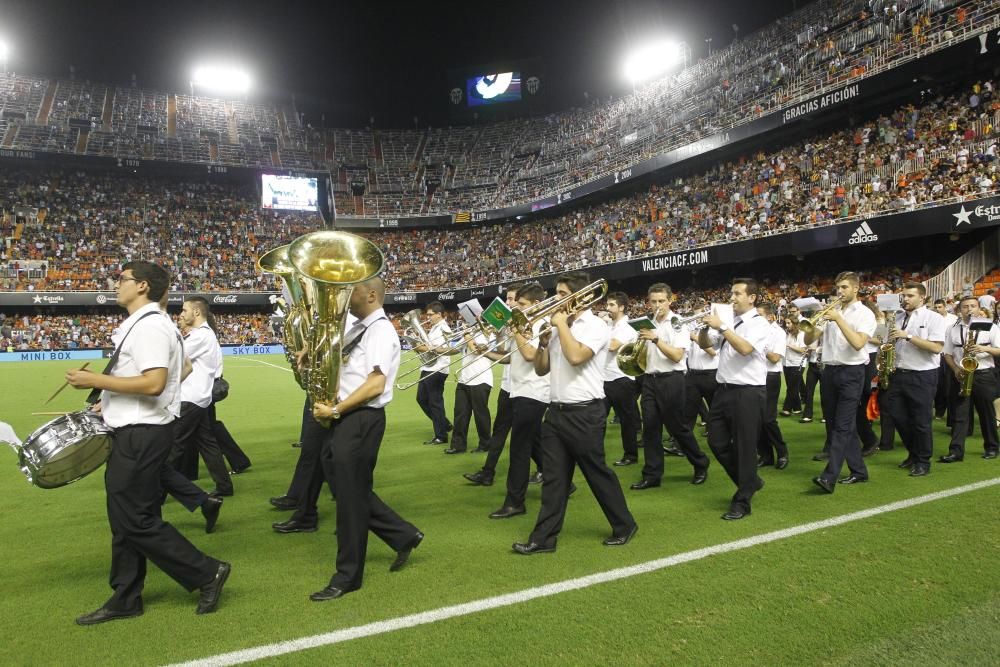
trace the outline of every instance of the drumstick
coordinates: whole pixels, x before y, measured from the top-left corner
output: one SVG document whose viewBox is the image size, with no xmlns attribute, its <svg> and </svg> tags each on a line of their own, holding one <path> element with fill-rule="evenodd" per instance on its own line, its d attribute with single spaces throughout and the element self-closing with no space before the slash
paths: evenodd
<svg viewBox="0 0 1000 667">
<path fill-rule="evenodd" d="M 71 413 L 63 411 L 64 412 L 33 412 L 29 414 L 32 416 L 62 416 Z"/>
<path fill-rule="evenodd" d="M 55 391 L 55 393 L 42 405 L 46 405 L 49 403 L 70 384 L 67 381 Z M 84 370 L 88 367 L 90 362 L 86 361 L 78 370 Z M 63 413 L 56 413 L 59 414 L 65 414 Z"/>
</svg>

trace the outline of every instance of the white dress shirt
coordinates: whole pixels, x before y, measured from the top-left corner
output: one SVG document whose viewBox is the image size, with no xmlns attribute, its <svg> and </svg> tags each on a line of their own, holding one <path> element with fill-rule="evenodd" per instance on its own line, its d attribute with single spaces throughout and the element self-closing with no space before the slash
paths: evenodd
<svg viewBox="0 0 1000 667">
<path fill-rule="evenodd" d="M 487 356 L 470 351 L 463 340 L 463 349 L 468 351 L 468 355 L 462 363 L 462 367 L 458 370 L 458 382 L 470 386 L 485 384 L 491 387 L 493 386 L 493 374 L 490 368 L 492 361 Z M 473 338 L 474 344 L 486 347 L 491 342 L 479 331 Z"/>
<path fill-rule="evenodd" d="M 611 340 L 616 340 L 623 345 L 631 342 L 637 340 L 638 334 L 628 323 L 628 317 L 621 317 L 618 321 L 612 324 L 609 328 Z M 605 361 L 603 371 L 604 381 L 611 382 L 623 378 L 627 378 L 631 379 L 631 377 L 621 371 L 617 363 L 617 350 L 612 351 L 609 346 L 605 355 Z"/>
<path fill-rule="evenodd" d="M 822 348 L 821 354 L 824 365 L 866 365 L 870 360 L 869 355 L 864 346 L 857 351 L 847 340 L 837 323 L 832 321 L 827 321 L 824 327 L 821 344 Z M 877 324 L 874 313 L 860 301 L 856 301 L 843 310 L 843 316 L 849 328 L 853 330 L 870 336 L 874 334 Z"/>
<path fill-rule="evenodd" d="M 685 359 L 690 342 L 690 332 L 687 325 L 682 326 L 679 331 L 675 331 L 670 322 L 673 313 L 669 311 L 661 322 L 654 319 L 656 336 L 667 345 L 674 347 L 681 348 L 684 352 L 680 361 L 674 362 L 665 355 L 653 341 L 646 341 L 647 349 L 647 365 L 646 374 L 679 371 L 685 371 L 687 367 Z"/>
<path fill-rule="evenodd" d="M 446 320 L 442 319 L 437 324 L 433 325 L 428 333 L 428 338 L 433 348 L 448 347 L 448 335 L 452 332 Z M 421 366 L 421 371 L 448 373 L 450 364 L 451 356 L 446 354 L 438 355 L 433 363 Z M 439 353 L 435 352 L 433 354 L 437 355 Z"/>
<path fill-rule="evenodd" d="M 377 369 L 385 376 L 385 388 L 381 394 L 368 402 L 365 407 L 379 408 L 388 404 L 393 399 L 393 391 L 400 362 L 400 342 L 395 328 L 386 316 L 384 310 L 380 308 L 356 324 L 344 334 L 344 347 L 350 346 L 359 335 L 361 340 L 349 351 L 347 359 L 341 365 L 339 393 L 338 400 L 343 400 L 360 387 L 367 379 L 369 375 Z"/>
<path fill-rule="evenodd" d="M 500 386 L 502 391 L 506 391 L 509 395 L 511 388 L 510 376 L 511 370 L 511 364 L 503 364 L 502 367 L 501 385 Z M 504 330 L 496 335 L 501 342 L 497 349 L 499 350 L 510 351 L 513 339 L 513 337 Z"/>
<path fill-rule="evenodd" d="M 167 369 L 167 380 L 163 391 L 157 396 L 118 393 L 107 390 L 101 392 L 102 417 L 108 426 L 115 428 L 139 424 L 163 425 L 171 423 L 180 413 L 180 380 L 183 370 L 183 346 L 175 325 L 155 302 L 140 308 L 126 319 L 112 336 L 112 340 L 121 351 L 111 375 L 115 377 L 135 377 L 150 369 L 163 368 Z M 151 311 L 157 314 L 138 321 Z"/>
<path fill-rule="evenodd" d="M 896 321 L 897 329 L 905 331 L 913 336 L 935 342 L 945 342 L 944 318 L 924 305 L 908 313 L 903 311 L 896 314 Z M 896 343 L 895 361 L 897 369 L 920 371 L 937 369 L 940 365 L 940 354 L 926 351 L 919 348 L 910 341 L 900 340 Z M 902 326 L 905 321 L 907 326 Z"/>
<path fill-rule="evenodd" d="M 533 362 L 526 361 L 517 346 L 517 339 L 512 337 L 510 364 L 511 371 L 510 375 L 511 389 L 509 393 L 511 398 L 530 398 L 547 404 L 550 400 L 550 383 L 549 376 L 538 376 L 535 372 Z M 527 342 L 527 346 L 537 349 L 538 343 L 537 333 L 546 321 L 538 320 L 532 327 L 533 338 Z"/>
<path fill-rule="evenodd" d="M 688 349 L 687 360 L 687 365 L 690 370 L 717 370 L 719 366 L 719 357 L 717 347 L 715 354 L 710 354 L 701 348 L 696 341 L 692 341 Z"/>
<path fill-rule="evenodd" d="M 561 403 L 577 403 L 605 398 L 603 368 L 608 345 L 611 339 L 611 331 L 603 321 L 588 309 L 576 314 L 570 327 L 570 333 L 574 339 L 591 350 L 593 354 L 589 360 L 575 367 L 566 359 L 561 350 L 561 342 L 557 332 L 553 331 L 549 344 L 549 367 L 551 379 L 551 401 Z"/>
<path fill-rule="evenodd" d="M 965 323 L 958 321 L 946 332 L 946 338 L 944 345 L 943 354 L 951 355 L 955 363 L 959 365 L 964 355 L 964 347 L 967 337 L 970 333 Z M 972 332 L 976 344 L 986 346 L 1000 348 L 1000 328 L 994 323 L 989 331 Z M 995 359 L 990 353 L 977 353 L 975 357 L 978 363 L 978 370 L 995 368 Z"/>
<path fill-rule="evenodd" d="M 741 316 L 737 315 L 731 328 L 737 335 L 743 338 L 753 347 L 753 351 L 747 355 L 740 354 L 725 339 L 722 333 L 712 331 L 710 335 L 713 345 L 719 352 L 719 367 L 716 377 L 718 383 L 765 387 L 767 370 L 764 349 L 771 335 L 770 323 L 755 311 L 751 310 Z"/>
<path fill-rule="evenodd" d="M 771 331 L 769 340 L 765 346 L 765 353 L 770 353 L 779 355 L 783 357 L 776 362 L 772 362 L 765 357 L 768 373 L 781 372 L 783 367 L 783 360 L 786 353 L 786 332 L 775 322 L 771 322 L 770 327 Z"/>
<path fill-rule="evenodd" d="M 191 403 L 206 409 L 211 404 L 214 379 L 221 374 L 222 360 L 222 352 L 215 333 L 206 322 L 198 327 L 192 329 L 184 339 L 184 353 L 191 362 L 193 371 L 181 382 L 181 401 Z"/>
<path fill-rule="evenodd" d="M 786 352 L 783 361 L 783 367 L 796 367 L 801 368 L 808 353 L 803 353 L 797 352 L 789 347 L 793 345 L 800 348 L 806 348 L 804 337 L 804 333 L 800 331 L 794 336 L 790 333 L 786 333 Z"/>
</svg>

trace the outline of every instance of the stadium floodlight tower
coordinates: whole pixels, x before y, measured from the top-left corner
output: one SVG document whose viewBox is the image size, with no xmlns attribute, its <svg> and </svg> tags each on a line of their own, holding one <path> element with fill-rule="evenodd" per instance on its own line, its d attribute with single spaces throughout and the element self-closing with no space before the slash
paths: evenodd
<svg viewBox="0 0 1000 667">
<path fill-rule="evenodd" d="M 232 66 L 214 65 L 204 65 L 193 68 L 190 83 L 192 96 L 194 96 L 196 88 L 218 93 L 231 94 L 245 97 L 251 86 L 250 76 L 244 69 Z"/>
<path fill-rule="evenodd" d="M 639 84 L 650 80 L 682 64 L 687 65 L 689 50 L 686 43 L 667 40 L 660 40 L 643 46 L 633 51 L 625 60 L 624 72 L 626 77 L 633 87 Z"/>
</svg>

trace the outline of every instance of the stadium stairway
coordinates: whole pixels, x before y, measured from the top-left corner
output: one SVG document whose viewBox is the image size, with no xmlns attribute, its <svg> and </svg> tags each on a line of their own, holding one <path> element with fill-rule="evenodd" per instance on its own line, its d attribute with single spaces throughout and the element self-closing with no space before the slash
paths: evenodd
<svg viewBox="0 0 1000 667">
<path fill-rule="evenodd" d="M 169 94 L 167 101 L 167 138 L 176 138 L 177 120 L 177 111 L 176 94 Z"/>
<path fill-rule="evenodd" d="M 106 91 L 102 114 L 102 132 L 111 132 L 112 130 L 114 98 L 114 90 L 112 87 L 108 87 Z"/>
<path fill-rule="evenodd" d="M 75 148 L 75 154 L 86 154 L 87 145 L 89 140 L 90 128 L 79 129 L 79 132 Z"/>
<path fill-rule="evenodd" d="M 228 143 L 235 145 L 239 145 L 238 125 L 234 108 L 231 101 L 225 101 L 225 112 L 227 117 L 228 135 Z"/>
<path fill-rule="evenodd" d="M 976 281 L 973 294 L 978 297 L 996 291 L 998 285 L 1000 285 L 1000 269 L 994 267 L 991 271 Z"/>
<path fill-rule="evenodd" d="M 270 152 L 271 160 L 273 166 L 277 167 L 281 167 L 281 160 L 277 148 L 273 148 Z"/>
<path fill-rule="evenodd" d="M 2 144 L 3 148 L 8 148 L 12 147 L 20 125 L 16 123 L 10 123 L 3 139 Z"/>
<path fill-rule="evenodd" d="M 218 143 L 213 141 L 214 142 L 209 142 L 209 157 L 211 162 L 218 162 L 219 158 L 219 152 Z"/>
<path fill-rule="evenodd" d="M 421 137 L 414 155 L 413 158 L 413 163 L 418 164 L 422 162 L 422 159 L 425 148 L 428 141 L 429 135 L 430 130 L 428 129 Z"/>
<path fill-rule="evenodd" d="M 36 120 L 39 125 L 47 125 L 49 116 L 52 108 L 58 84 L 53 80 L 49 80 Z"/>
<path fill-rule="evenodd" d="M 384 157 L 381 142 L 381 138 L 380 134 L 377 130 L 373 132 L 373 150 L 376 163 L 381 166 L 384 166 Z"/>
</svg>

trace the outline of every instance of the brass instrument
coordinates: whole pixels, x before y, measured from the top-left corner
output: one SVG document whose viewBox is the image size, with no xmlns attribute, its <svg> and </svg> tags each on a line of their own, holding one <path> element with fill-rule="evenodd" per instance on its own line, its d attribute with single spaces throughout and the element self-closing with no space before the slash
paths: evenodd
<svg viewBox="0 0 1000 667">
<path fill-rule="evenodd" d="M 634 377 L 640 376 L 644 374 L 647 366 L 648 347 L 642 339 L 637 340 L 621 345 L 616 352 L 616 362 L 620 370 L 625 374 Z"/>
<path fill-rule="evenodd" d="M 455 354 L 447 342 L 448 350 L 444 352 L 434 351 L 435 346 L 430 340 L 422 325 L 426 323 L 419 320 L 420 310 L 415 308 L 404 315 L 403 320 L 408 327 L 400 337 L 414 347 L 421 344 L 429 349 L 424 352 L 418 352 L 416 366 L 411 360 L 406 361 L 411 365 L 401 368 L 397 376 L 396 389 L 405 390 L 413 387 L 428 376 L 421 377 L 414 381 L 404 379 L 420 371 L 422 367 L 436 363 L 441 357 Z M 493 329 L 483 321 L 478 320 L 450 333 L 451 340 L 459 339 L 463 341 L 468 337 L 482 334 L 488 341 L 493 335 Z M 495 345 L 475 352 L 463 352 L 459 358 L 464 363 L 465 358 L 471 355 L 480 357 L 487 351 L 493 351 Z"/>
<path fill-rule="evenodd" d="M 401 318 L 406 327 L 401 338 L 410 344 L 414 348 L 419 345 L 427 347 L 427 351 L 417 353 L 422 365 L 429 365 L 435 363 L 440 355 L 436 355 L 431 349 L 435 347 L 431 342 L 424 326 L 427 322 L 421 320 L 422 310 L 418 308 L 409 311 Z"/>
<path fill-rule="evenodd" d="M 343 338 L 350 299 L 354 286 L 379 275 L 384 268 L 384 258 L 380 250 L 371 242 L 359 236 L 340 231 L 325 230 L 308 233 L 294 240 L 289 246 L 288 257 L 300 280 L 306 301 L 309 305 L 307 348 L 308 356 L 305 388 L 312 402 L 330 404 L 336 402 L 338 395 Z"/>
<path fill-rule="evenodd" d="M 808 335 L 813 334 L 828 314 L 838 307 L 842 305 L 842 300 L 838 298 L 831 301 L 829 304 L 818 311 L 811 317 L 799 322 L 799 330 Z"/>
<path fill-rule="evenodd" d="M 675 315 L 671 317 L 670 321 L 671 325 L 675 332 L 679 332 L 683 326 L 702 319 L 711 314 L 712 310 L 713 309 L 709 308 L 695 315 L 684 318 Z"/>
<path fill-rule="evenodd" d="M 961 372 L 961 385 L 959 395 L 962 397 L 967 397 L 971 395 L 974 381 L 974 373 L 978 369 L 979 363 L 973 350 L 977 343 L 978 332 L 974 331 L 970 327 L 966 335 L 966 340 L 963 346 L 963 356 L 960 362 Z"/>
<path fill-rule="evenodd" d="M 309 314 L 309 305 L 306 300 L 302 285 L 288 254 L 289 245 L 283 245 L 269 251 L 258 259 L 257 266 L 262 272 L 276 275 L 281 279 L 292 299 L 282 324 L 285 355 L 292 369 L 296 381 L 301 388 L 305 389 L 307 381 L 297 361 L 297 354 L 307 349 L 307 337 Z"/>
</svg>

